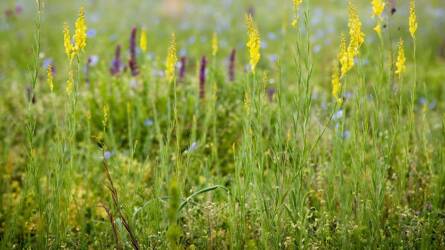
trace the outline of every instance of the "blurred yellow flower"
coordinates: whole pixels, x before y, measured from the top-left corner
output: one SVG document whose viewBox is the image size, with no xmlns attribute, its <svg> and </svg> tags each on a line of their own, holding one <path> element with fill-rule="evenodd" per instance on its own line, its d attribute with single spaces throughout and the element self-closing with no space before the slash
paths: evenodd
<svg viewBox="0 0 445 250">
<path fill-rule="evenodd" d="M 384 4 L 383 0 L 372 0 L 373 16 L 380 17 L 382 17 L 381 16 L 383 12 L 385 7 L 385 2 Z"/>
<path fill-rule="evenodd" d="M 141 49 L 144 53 L 147 52 L 147 34 L 145 30 L 144 29 L 141 31 L 140 42 L 140 47 Z"/>
<path fill-rule="evenodd" d="M 382 33 L 381 24 L 379 20 L 377 24 L 374 28 L 374 31 L 379 35 L 377 36 L 381 37 L 381 31 Z"/>
<path fill-rule="evenodd" d="M 70 33 L 69 27 L 67 23 L 64 23 L 64 46 L 66 55 L 72 60 L 75 54 L 75 50 L 73 45 L 72 45 Z"/>
<path fill-rule="evenodd" d="M 85 8 L 81 7 L 79 13 L 79 15 L 76 21 L 75 26 L 75 35 L 74 33 L 75 47 L 77 53 L 78 53 L 83 49 L 86 47 L 87 39 L 87 27 L 85 19 L 85 14 L 84 9 Z"/>
<path fill-rule="evenodd" d="M 335 99 L 339 105 L 341 105 L 343 100 L 342 99 L 340 95 L 341 93 L 341 84 L 339 76 L 338 64 L 336 63 L 334 63 L 331 82 L 332 84 L 332 94 Z"/>
<path fill-rule="evenodd" d="M 406 71 L 406 67 L 405 62 L 406 64 L 406 59 L 404 51 L 404 42 L 402 38 L 401 37 L 399 44 L 398 51 L 398 55 L 396 64 L 396 68 L 395 75 L 396 73 L 399 77 L 400 78 L 402 74 Z"/>
<path fill-rule="evenodd" d="M 354 56 L 352 52 L 346 46 L 346 40 L 345 36 L 341 33 L 340 50 L 338 55 L 338 59 L 340 63 L 341 69 L 341 79 L 345 76 L 347 72 L 351 70 L 354 64 Z"/>
<path fill-rule="evenodd" d="M 216 56 L 217 53 L 219 49 L 219 45 L 217 33 L 215 32 L 214 31 L 212 38 L 212 55 L 215 56 Z"/>
<path fill-rule="evenodd" d="M 293 0 L 294 14 L 295 15 L 293 20 L 292 22 L 292 26 L 295 27 L 297 26 L 298 22 L 298 17 L 299 19 L 298 13 L 301 3 L 302 5 L 302 0 Z"/>
<path fill-rule="evenodd" d="M 69 77 L 66 84 L 66 89 L 65 89 L 67 94 L 70 95 L 72 94 L 74 82 L 73 72 L 71 69 L 69 72 Z"/>
<path fill-rule="evenodd" d="M 166 76 L 169 82 L 173 81 L 175 77 L 175 69 L 177 61 L 176 48 L 176 37 L 174 33 L 173 32 L 171 39 L 170 45 L 168 51 L 168 53 L 166 61 Z"/>
<path fill-rule="evenodd" d="M 412 38 L 415 39 L 415 34 L 417 30 L 418 26 L 416 14 L 415 7 L 415 1 L 413 0 L 410 1 L 409 19 L 409 31 L 410 33 Z"/>
<path fill-rule="evenodd" d="M 349 29 L 350 41 L 349 48 L 353 51 L 354 55 L 354 56 L 359 54 L 359 50 L 361 46 L 364 42 L 365 34 L 361 31 L 362 24 L 356 9 L 352 2 L 349 2 L 349 21 L 348 25 Z"/>
<path fill-rule="evenodd" d="M 53 92 L 54 85 L 53 84 L 53 74 L 52 70 L 53 66 L 51 65 L 49 65 L 47 69 L 47 79 L 48 85 L 50 89 L 51 92 Z"/>
<path fill-rule="evenodd" d="M 247 15 L 246 18 L 246 22 L 248 30 L 248 39 L 247 46 L 249 49 L 250 63 L 252 71 L 255 75 L 256 64 L 257 65 L 259 61 L 261 56 L 260 53 L 260 35 L 256 25 L 251 15 Z"/>
</svg>

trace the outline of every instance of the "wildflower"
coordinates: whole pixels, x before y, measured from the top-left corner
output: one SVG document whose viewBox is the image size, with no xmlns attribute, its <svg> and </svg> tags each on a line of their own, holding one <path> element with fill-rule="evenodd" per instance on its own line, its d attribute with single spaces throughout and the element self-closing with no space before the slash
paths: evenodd
<svg viewBox="0 0 445 250">
<path fill-rule="evenodd" d="M 79 11 L 79 15 L 77 21 L 76 19 L 75 28 L 75 32 L 74 36 L 75 44 L 75 49 L 77 53 L 86 47 L 87 39 L 87 27 L 85 19 L 85 14 L 83 6 Z"/>
<path fill-rule="evenodd" d="M 112 157 L 113 153 L 109 151 L 105 151 L 104 154 L 104 159 L 107 160 L 108 160 Z"/>
<path fill-rule="evenodd" d="M 396 70 L 395 72 L 399 77 L 400 78 L 402 74 L 406 71 L 406 67 L 405 62 L 406 64 L 406 59 L 404 51 L 404 43 L 402 39 L 400 39 L 398 51 L 398 55 L 396 65 Z"/>
<path fill-rule="evenodd" d="M 180 60 L 179 76 L 180 80 L 183 80 L 185 77 L 187 62 L 187 58 L 186 56 L 182 56 Z"/>
<path fill-rule="evenodd" d="M 139 73 L 139 71 L 136 58 L 136 37 L 137 29 L 134 27 L 131 32 L 130 41 L 130 54 L 129 67 L 131 71 L 132 76 L 137 76 Z"/>
<path fill-rule="evenodd" d="M 255 72 L 256 66 L 259 61 L 261 56 L 260 53 L 260 37 L 259 32 L 255 23 L 253 19 L 252 15 L 247 15 L 246 18 L 246 22 L 248 30 L 248 34 L 249 38 L 248 37 L 247 47 L 249 48 L 250 62 L 252 72 L 255 74 Z"/>
<path fill-rule="evenodd" d="M 409 31 L 410 33 L 412 38 L 415 39 L 415 34 L 417 30 L 418 26 L 416 14 L 415 9 L 415 1 L 413 0 L 410 1 L 409 20 Z"/>
<path fill-rule="evenodd" d="M 354 64 L 353 56 L 354 58 L 354 56 L 351 50 L 349 50 L 346 46 L 346 39 L 344 35 L 343 34 L 341 35 L 340 50 L 338 55 L 338 59 L 340 63 L 341 67 L 341 76 L 339 77 L 343 78 L 344 74 L 345 76 L 347 72 L 351 70 Z"/>
<path fill-rule="evenodd" d="M 339 72 L 337 63 L 335 63 L 333 68 L 332 79 L 331 81 L 332 85 L 332 94 L 335 99 L 339 105 L 341 105 L 343 100 L 342 99 L 340 96 L 341 90 L 341 84 L 339 76 Z"/>
<path fill-rule="evenodd" d="M 349 2 L 349 23 L 348 23 L 350 39 L 349 48 L 348 48 L 354 55 L 355 56 L 359 54 L 359 50 L 361 46 L 364 42 L 364 38 L 365 36 L 361 29 L 362 25 L 358 14 L 356 9 L 353 5 L 352 2 Z"/>
<path fill-rule="evenodd" d="M 212 55 L 215 56 L 216 56 L 217 53 L 219 48 L 218 37 L 216 32 L 214 32 L 212 38 Z"/>
<path fill-rule="evenodd" d="M 151 119 L 148 119 L 144 120 L 144 126 L 147 127 L 151 127 L 154 123 L 155 122 Z"/>
<path fill-rule="evenodd" d="M 54 85 L 53 84 L 53 72 L 52 65 L 49 65 L 47 69 L 47 79 L 49 87 L 51 92 L 53 92 Z"/>
<path fill-rule="evenodd" d="M 199 77 L 199 95 L 201 99 L 204 99 L 205 97 L 205 91 L 206 75 L 206 71 L 207 61 L 205 56 L 203 56 L 201 60 L 200 72 Z"/>
<path fill-rule="evenodd" d="M 385 7 L 385 2 L 384 4 L 383 0 L 372 0 L 373 16 L 378 17 L 380 17 L 381 16 L 383 12 Z"/>
<path fill-rule="evenodd" d="M 177 62 L 176 47 L 176 37 L 174 33 L 173 32 L 171 39 L 170 45 L 168 51 L 168 53 L 166 61 L 166 72 L 165 70 L 166 76 L 169 82 L 173 81 L 175 77 L 175 66 Z"/>
<path fill-rule="evenodd" d="M 298 22 L 298 13 L 301 3 L 302 5 L 302 0 L 293 0 L 293 4 L 295 16 L 292 22 L 292 26 L 295 27 L 297 26 Z"/>
<path fill-rule="evenodd" d="M 374 31 L 379 35 L 377 36 L 381 37 L 381 33 L 382 29 L 381 28 L 381 24 L 379 20 L 377 24 L 374 28 Z"/>
<path fill-rule="evenodd" d="M 147 34 L 145 30 L 143 30 L 141 31 L 140 42 L 140 47 L 141 49 L 144 53 L 147 52 Z"/>
<path fill-rule="evenodd" d="M 184 153 L 190 153 L 194 151 L 198 148 L 198 144 L 197 142 L 193 142 L 189 147 Z"/>
<path fill-rule="evenodd" d="M 236 49 L 232 49 L 232 51 L 230 55 L 229 62 L 229 79 L 230 81 L 234 81 L 235 79 L 235 67 L 236 53 Z"/>
<path fill-rule="evenodd" d="M 115 55 L 111 65 L 110 72 L 113 76 L 117 75 L 121 72 L 122 68 L 121 53 L 121 46 L 119 45 L 117 45 L 115 51 Z"/>
<path fill-rule="evenodd" d="M 66 83 L 66 89 L 65 89 L 67 94 L 70 95 L 72 94 L 74 82 L 73 72 L 71 69 L 69 72 L 69 77 Z"/>
<path fill-rule="evenodd" d="M 383 12 L 385 7 L 385 2 L 384 4 L 383 0 L 372 0 L 372 2 L 373 16 L 377 18 L 378 19 L 377 22 L 376 27 L 375 25 L 374 30 L 378 35 L 380 38 L 381 36 L 381 26 L 382 18 L 381 16 Z"/>
<path fill-rule="evenodd" d="M 75 49 L 71 41 L 71 39 L 69 27 L 67 23 L 64 23 L 64 46 L 66 55 L 72 60 L 75 54 Z"/>
</svg>

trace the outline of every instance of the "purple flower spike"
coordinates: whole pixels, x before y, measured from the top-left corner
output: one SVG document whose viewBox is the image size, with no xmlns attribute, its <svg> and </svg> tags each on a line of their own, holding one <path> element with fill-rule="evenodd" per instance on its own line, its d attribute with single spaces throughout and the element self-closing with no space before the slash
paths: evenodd
<svg viewBox="0 0 445 250">
<path fill-rule="evenodd" d="M 139 73 L 139 68 L 137 64 L 136 55 L 136 35 L 137 31 L 136 27 L 134 27 L 131 32 L 130 41 L 130 54 L 129 67 L 131 71 L 132 76 L 137 76 Z"/>
<path fill-rule="evenodd" d="M 110 73 L 114 76 L 115 76 L 121 73 L 122 68 L 121 53 L 121 46 L 119 45 L 117 45 L 115 51 L 115 56 L 112 62 L 111 68 L 110 69 Z"/>
<path fill-rule="evenodd" d="M 199 95 L 201 99 L 204 99 L 205 97 L 205 90 L 206 74 L 207 60 L 205 56 L 203 56 L 201 60 L 200 73 L 199 80 L 200 78 L 199 87 Z"/>
<path fill-rule="evenodd" d="M 234 81 L 235 79 L 235 69 L 236 53 L 236 49 L 233 49 L 230 56 L 229 63 L 229 79 L 230 81 Z"/>
<path fill-rule="evenodd" d="M 180 62 L 179 77 L 180 81 L 184 80 L 186 71 L 187 58 L 184 56 L 182 56 L 180 60 Z"/>
</svg>

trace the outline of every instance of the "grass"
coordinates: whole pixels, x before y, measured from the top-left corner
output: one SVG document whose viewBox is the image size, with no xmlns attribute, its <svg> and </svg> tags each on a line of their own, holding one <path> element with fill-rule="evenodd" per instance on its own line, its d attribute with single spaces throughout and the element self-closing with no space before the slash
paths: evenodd
<svg viewBox="0 0 445 250">
<path fill-rule="evenodd" d="M 370 1 L 355 1 L 366 37 L 353 68 L 342 80 L 342 105 L 333 98 L 331 83 L 332 63 L 336 60 L 341 33 L 347 34 L 347 1 L 303 1 L 297 28 L 291 26 L 293 16 L 291 1 L 189 1 L 182 16 L 168 16 L 160 3 L 109 0 L 64 2 L 47 0 L 40 8 L 34 3 L 3 1 L 0 31 L 0 167 L 0 249 L 301 249 L 396 249 L 445 249 L 445 107 L 443 82 L 445 78 L 442 37 L 438 31 L 445 22 L 445 12 L 440 0 L 417 4 L 419 27 L 415 44 L 408 32 L 408 3 L 398 3 L 396 13 L 391 16 L 389 2 L 386 8 L 381 40 L 374 32 Z M 85 7 L 90 36 L 85 50 L 70 63 L 63 49 L 63 22 L 73 25 L 80 5 Z M 138 76 L 132 76 L 129 68 L 114 76 L 109 72 L 116 46 L 122 45 L 122 61 L 125 66 L 129 58 L 129 39 L 132 27 L 136 27 L 138 40 L 142 28 L 148 32 L 148 52 L 137 50 Z M 246 27 L 244 23 L 245 11 L 254 11 L 262 43 L 261 58 L 255 73 L 250 72 Z M 167 81 L 164 75 L 168 45 L 172 32 L 176 33 L 178 57 L 187 56 L 186 77 Z M 400 37 L 404 39 L 408 70 L 400 78 L 394 74 Z M 208 59 L 204 93 L 200 86 L 200 62 L 202 55 Z M 228 60 L 232 49 L 236 49 L 235 80 L 230 82 Z M 46 75 L 48 63 L 55 67 L 53 93 L 49 88 Z M 219 51 L 212 56 L 212 35 L 218 34 Z M 72 71 L 73 92 L 65 92 Z M 15 10 L 16 4 L 24 9 Z"/>
</svg>

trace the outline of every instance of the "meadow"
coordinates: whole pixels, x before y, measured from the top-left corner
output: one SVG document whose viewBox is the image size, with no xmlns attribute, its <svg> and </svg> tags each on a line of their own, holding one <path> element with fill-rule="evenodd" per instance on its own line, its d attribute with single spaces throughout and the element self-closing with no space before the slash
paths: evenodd
<svg viewBox="0 0 445 250">
<path fill-rule="evenodd" d="M 445 249 L 445 33 L 445 6 L 443 0 L 220 0 L 167 0 L 161 1 L 123 0 L 1 0 L 0 5 L 0 244 L 0 249 Z"/>
</svg>

